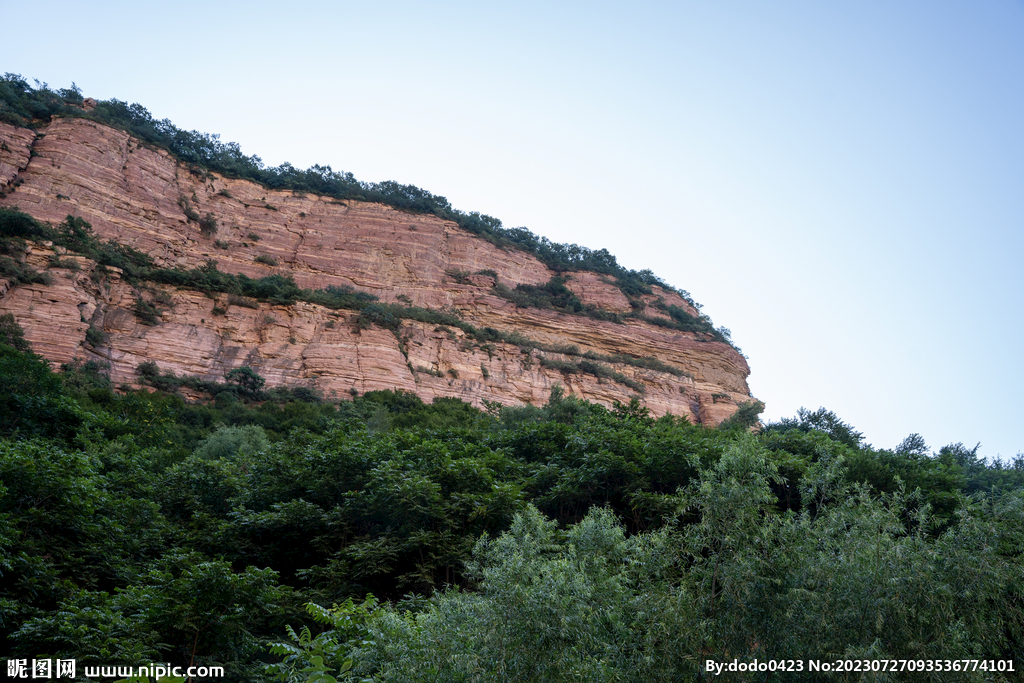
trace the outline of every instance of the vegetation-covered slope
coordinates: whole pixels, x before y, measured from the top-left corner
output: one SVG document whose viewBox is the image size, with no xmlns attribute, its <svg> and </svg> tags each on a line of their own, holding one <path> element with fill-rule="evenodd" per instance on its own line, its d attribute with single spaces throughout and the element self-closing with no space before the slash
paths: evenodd
<svg viewBox="0 0 1024 683">
<path fill-rule="evenodd" d="M 264 391 L 256 373 L 236 373 L 218 385 L 193 385 L 217 399 L 196 405 L 164 391 L 115 394 L 97 366 L 66 368 L 58 375 L 25 349 L 12 318 L 6 317 L 0 351 L 0 540 L 2 636 L 7 650 L 23 656 L 73 656 L 83 663 L 165 661 L 224 665 L 231 681 L 310 677 L 320 667 L 376 680 L 693 680 L 705 659 L 957 658 L 1018 659 L 1023 653 L 1024 461 L 988 465 L 959 443 L 932 454 L 915 435 L 893 451 L 871 448 L 848 426 L 823 409 L 748 434 L 751 414 L 713 431 L 670 416 L 653 420 L 637 404 L 610 410 L 553 393 L 547 406 L 478 410 L 454 399 L 440 399 L 428 406 L 413 395 L 381 391 L 334 405 L 313 396 Z M 923 680 L 1014 680 L 1009 673 L 924 675 Z M 171 392 L 186 381 L 140 366 L 144 379 Z M 775 674 L 764 680 L 816 680 L 813 675 Z M 274 647 L 291 625 L 298 640 Z M 903 673 L 890 680 L 922 680 L 922 674 Z"/>
</svg>

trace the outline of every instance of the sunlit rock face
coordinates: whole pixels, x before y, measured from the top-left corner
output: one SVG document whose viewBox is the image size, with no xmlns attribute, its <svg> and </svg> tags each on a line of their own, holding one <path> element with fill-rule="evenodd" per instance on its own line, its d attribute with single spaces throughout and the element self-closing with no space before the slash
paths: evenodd
<svg viewBox="0 0 1024 683">
<path fill-rule="evenodd" d="M 484 401 L 542 404 L 557 383 L 570 394 L 606 405 L 638 398 L 656 415 L 672 413 L 703 424 L 718 424 L 749 398 L 747 361 L 730 345 L 634 320 L 621 324 L 533 308 L 519 308 L 493 293 L 494 278 L 479 271 L 493 271 L 505 286 L 546 283 L 555 273 L 523 251 L 503 250 L 438 217 L 406 213 L 384 205 L 269 190 L 254 183 L 189 169 L 164 151 L 150 147 L 122 131 L 79 119 L 59 119 L 37 131 L 0 124 L 0 203 L 56 225 L 71 213 L 90 222 L 96 235 L 149 253 L 160 266 L 194 268 L 214 259 L 221 271 L 257 278 L 273 274 L 290 275 L 300 286 L 315 289 L 342 284 L 391 302 L 451 311 L 475 326 L 518 332 L 547 346 L 570 345 L 598 354 L 656 358 L 677 371 L 673 373 L 602 361 L 611 370 L 645 387 L 643 394 L 615 379 L 567 373 L 540 364 L 538 356 L 567 361 L 571 357 L 507 344 L 481 345 L 458 330 L 405 320 L 398 334 L 374 327 L 357 331 L 351 313 L 300 302 L 290 307 L 260 303 L 256 309 L 231 304 L 227 297 L 152 285 L 143 291 L 123 281 L 117 272 L 98 273 L 93 262 L 77 256 L 78 268 L 49 268 L 53 283 L 14 286 L 0 279 L 0 312 L 13 312 L 36 352 L 57 363 L 78 359 L 107 361 L 114 384 L 135 383 L 135 366 L 153 360 L 164 370 L 218 380 L 230 369 L 248 364 L 267 379 L 267 385 L 309 385 L 338 398 L 377 389 L 405 389 L 425 399 L 451 395 L 481 407 Z M 566 285 L 586 303 L 611 312 L 629 312 L 631 303 L 602 274 L 572 272 Z M 163 299 L 156 324 L 144 325 L 131 310 L 138 297 Z M 40 270 L 47 269 L 54 250 L 46 245 L 33 245 L 25 261 Z M 648 302 L 657 300 L 697 313 L 677 294 L 655 289 Z M 208 219 L 206 233 L 185 212 Z M 106 340 L 96 344 L 95 331 L 101 331 Z M 85 340 L 91 325 L 94 344 Z M 663 315 L 650 307 L 647 316 Z"/>
</svg>

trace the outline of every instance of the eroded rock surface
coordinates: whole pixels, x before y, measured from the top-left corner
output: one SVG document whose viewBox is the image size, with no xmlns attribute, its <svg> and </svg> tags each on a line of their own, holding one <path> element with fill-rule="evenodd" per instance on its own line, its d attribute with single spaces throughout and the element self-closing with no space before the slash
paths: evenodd
<svg viewBox="0 0 1024 683">
<path fill-rule="evenodd" d="M 601 361 L 612 370 L 647 388 L 642 394 L 620 382 L 587 374 L 566 374 L 541 364 L 538 356 L 571 361 L 570 357 L 503 344 L 481 345 L 458 331 L 406 320 L 399 335 L 377 328 L 354 332 L 353 314 L 301 302 L 289 307 L 261 304 L 256 308 L 231 305 L 224 294 L 209 298 L 201 293 L 154 285 L 138 289 L 80 257 L 77 268 L 51 268 L 52 284 L 11 286 L 0 281 L 0 311 L 14 313 L 37 353 L 57 363 L 81 358 L 108 361 L 114 383 L 134 383 L 136 365 L 149 359 L 165 370 L 217 380 L 232 368 L 250 364 L 270 385 L 310 385 L 337 397 L 377 389 L 403 388 L 424 398 L 455 396 L 470 402 L 543 403 L 556 383 L 572 394 L 607 405 L 639 396 L 656 416 L 670 412 L 706 424 L 717 424 L 749 398 L 747 361 L 729 345 L 634 320 L 621 324 L 533 308 L 520 309 L 493 293 L 494 279 L 478 271 L 493 271 L 505 286 L 545 283 L 555 274 L 529 253 L 502 250 L 438 217 L 406 213 L 383 205 L 269 190 L 254 183 L 194 170 L 118 130 L 80 119 L 59 119 L 38 132 L 0 124 L 0 203 L 56 224 L 70 214 L 88 220 L 99 238 L 114 240 L 150 254 L 160 266 L 194 268 L 213 258 L 222 271 L 260 277 L 276 273 L 292 276 L 300 286 L 316 289 L 341 284 L 379 296 L 379 300 L 453 311 L 475 326 L 518 332 L 549 347 L 570 345 L 598 354 L 656 358 L 676 371 L 672 373 Z M 567 284 L 584 302 L 612 312 L 630 311 L 629 302 L 609 279 L 594 273 L 572 273 Z M 157 325 L 144 325 L 131 310 L 137 298 L 165 300 Z M 656 288 L 646 299 L 697 312 L 679 295 Z M 39 270 L 47 269 L 52 250 L 36 244 L 26 260 Z M 212 219 L 216 229 L 204 231 L 185 212 Z M 90 345 L 85 338 L 90 326 L 102 334 L 106 341 Z M 664 315 L 649 305 L 647 315 Z M 472 275 L 452 278 L 455 270 Z"/>
</svg>

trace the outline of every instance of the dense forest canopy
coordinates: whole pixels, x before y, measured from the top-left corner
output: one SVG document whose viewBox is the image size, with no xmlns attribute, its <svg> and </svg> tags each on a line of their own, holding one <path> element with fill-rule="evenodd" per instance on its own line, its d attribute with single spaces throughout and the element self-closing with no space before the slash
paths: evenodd
<svg viewBox="0 0 1024 683">
<path fill-rule="evenodd" d="M 826 410 L 810 411 L 750 433 L 756 411 L 713 430 L 671 416 L 653 420 L 637 402 L 608 409 L 553 392 L 546 406 L 474 408 L 454 398 L 426 404 L 412 394 L 385 391 L 329 403 L 310 390 L 268 390 L 248 367 L 217 381 L 192 383 L 208 400 L 189 404 L 175 392 L 184 382 L 151 363 L 139 365 L 139 378 L 157 391 L 115 391 L 98 363 L 63 367 L 58 373 L 30 352 L 12 315 L 0 319 L 0 635 L 7 651 L 23 657 L 70 656 L 92 663 L 166 661 L 225 666 L 229 680 L 695 680 L 705 659 L 962 658 L 1021 661 L 1024 638 L 1024 455 L 1009 464 L 982 460 L 975 449 L 954 443 L 933 453 L 916 434 L 891 451 L 866 445 L 854 428 Z M 884 680 L 1014 680 L 1011 673 L 979 672 L 952 675 L 897 674 Z M 769 676 L 765 680 L 818 680 L 807 673 Z"/>
</svg>

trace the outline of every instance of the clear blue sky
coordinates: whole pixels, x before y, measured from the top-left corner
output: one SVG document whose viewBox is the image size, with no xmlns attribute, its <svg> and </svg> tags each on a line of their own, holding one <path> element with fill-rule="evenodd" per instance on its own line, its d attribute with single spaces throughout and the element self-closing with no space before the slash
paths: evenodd
<svg viewBox="0 0 1024 683">
<path fill-rule="evenodd" d="M 794 415 L 799 407 L 832 409 L 879 447 L 893 447 L 911 432 L 920 432 L 934 450 L 949 442 L 982 443 L 982 455 L 1007 457 L 1024 450 L 1024 363 L 1020 351 L 1024 326 L 1024 5 L 1020 1 L 906 2 L 301 2 L 49 3 L 0 2 L 5 26 L 0 68 L 66 88 L 74 80 L 88 96 L 136 101 L 181 127 L 219 134 L 269 163 L 328 164 L 368 181 L 395 179 L 446 196 L 458 209 L 477 210 L 559 241 L 609 248 L 629 268 L 648 268 L 693 295 L 749 356 L 753 393 L 767 403 L 767 419 Z"/>
</svg>

